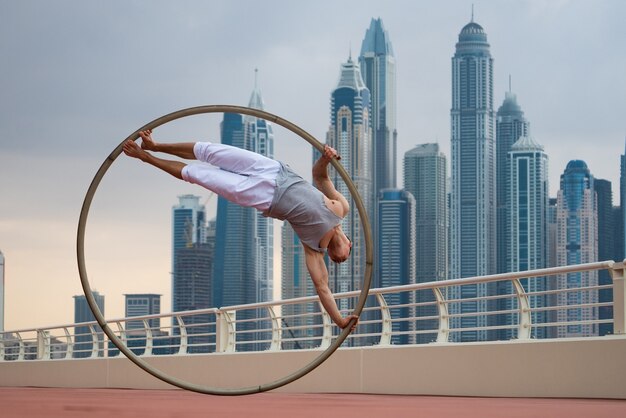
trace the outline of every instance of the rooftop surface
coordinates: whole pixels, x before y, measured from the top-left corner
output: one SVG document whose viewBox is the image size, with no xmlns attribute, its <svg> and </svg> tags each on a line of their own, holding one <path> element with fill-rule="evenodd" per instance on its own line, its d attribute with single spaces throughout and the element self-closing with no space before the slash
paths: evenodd
<svg viewBox="0 0 626 418">
<path fill-rule="evenodd" d="M 594 399 L 482 398 L 386 395 L 279 393 L 271 392 L 245 396 L 229 397 L 203 395 L 180 390 L 145 390 L 0 387 L 0 415 L 5 418 L 56 417 L 148 417 L 152 418 L 197 417 L 269 417 L 277 418 L 296 417 L 340 417 L 344 418 L 379 417 L 479 417 L 483 418 L 508 417 L 566 417 L 571 418 L 586 417 L 605 418 L 626 416 L 626 401 Z"/>
</svg>

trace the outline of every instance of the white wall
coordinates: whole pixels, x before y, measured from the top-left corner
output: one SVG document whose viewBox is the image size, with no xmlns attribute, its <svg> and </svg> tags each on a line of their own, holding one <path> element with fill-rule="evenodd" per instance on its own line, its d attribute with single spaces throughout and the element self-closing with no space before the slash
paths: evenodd
<svg viewBox="0 0 626 418">
<path fill-rule="evenodd" d="M 301 379 L 277 390 L 287 392 L 361 393 L 507 397 L 626 398 L 626 336 L 597 337 L 598 338 L 429 345 L 340 349 L 318 368 Z M 267 383 L 294 371 L 318 355 L 320 351 L 294 351 L 154 357 L 145 358 L 150 364 L 173 376 L 199 384 L 222 388 L 245 387 Z M 114 388 L 166 388 L 171 387 L 148 374 L 124 358 L 0 362 L 0 386 L 79 387 Z"/>
</svg>

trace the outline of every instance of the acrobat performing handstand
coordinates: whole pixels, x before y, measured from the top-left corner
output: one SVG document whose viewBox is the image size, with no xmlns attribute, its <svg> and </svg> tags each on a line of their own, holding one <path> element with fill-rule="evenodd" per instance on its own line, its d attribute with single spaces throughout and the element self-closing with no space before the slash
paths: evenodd
<svg viewBox="0 0 626 418">
<path fill-rule="evenodd" d="M 153 140 L 151 130 L 140 131 L 141 146 L 131 139 L 123 144 L 123 150 L 126 155 L 138 159 L 162 170 L 179 179 L 199 185 L 238 205 L 255 208 L 265 216 L 288 221 L 298 236 L 304 248 L 306 265 L 318 295 L 323 306 L 337 326 L 343 329 L 352 324 L 351 329 L 355 328 L 359 316 L 353 315 L 342 316 L 328 285 L 328 272 L 324 259 L 325 251 L 333 262 L 338 263 L 346 261 L 350 255 L 352 244 L 341 228 L 341 221 L 349 213 L 349 204 L 345 197 L 337 191 L 328 175 L 328 165 L 333 158 L 339 158 L 336 150 L 326 144 L 323 154 L 312 167 L 313 186 L 285 164 L 253 152 L 224 144 L 206 142 L 158 143 Z M 187 163 L 159 158 L 150 152 L 161 152 L 189 160 L 197 160 L 211 165 L 195 162 Z"/>
</svg>

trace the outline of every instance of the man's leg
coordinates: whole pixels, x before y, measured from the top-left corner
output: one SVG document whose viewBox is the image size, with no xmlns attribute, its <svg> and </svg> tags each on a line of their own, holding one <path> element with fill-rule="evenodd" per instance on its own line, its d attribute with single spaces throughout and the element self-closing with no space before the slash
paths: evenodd
<svg viewBox="0 0 626 418">
<path fill-rule="evenodd" d="M 280 164 L 276 161 L 257 153 L 232 146 L 218 143 L 202 142 L 170 143 L 156 143 L 151 136 L 151 130 L 139 132 L 142 140 L 141 149 L 166 153 L 190 160 L 196 159 L 202 161 L 231 172 L 248 176 L 253 175 L 270 176 L 274 176 L 278 171 Z"/>
<path fill-rule="evenodd" d="M 165 153 L 177 156 L 185 159 L 194 160 L 196 159 L 194 152 L 194 148 L 195 142 L 175 143 L 156 143 L 151 136 L 152 130 L 148 130 L 146 131 L 141 131 L 139 134 L 142 141 L 141 148 L 146 150 Z"/>
<path fill-rule="evenodd" d="M 154 156 L 142 149 L 133 141 L 128 141 L 123 145 L 123 150 L 125 154 L 131 157 L 139 159 L 160 169 L 183 181 L 182 171 L 186 164 L 181 162 L 162 159 Z"/>
<path fill-rule="evenodd" d="M 275 178 L 281 164 L 274 160 L 254 152 L 232 146 L 219 143 L 201 142 L 197 142 L 193 148 L 194 153 L 197 160 L 205 162 L 227 171 L 247 176 L 258 176 Z"/>
<path fill-rule="evenodd" d="M 250 176 L 238 174 L 199 163 L 186 164 L 182 162 L 162 159 L 154 156 L 143 149 L 136 142 L 128 140 L 123 147 L 124 153 L 130 157 L 137 158 L 162 170 L 179 179 L 199 185 L 233 202 L 246 207 L 253 207 L 261 211 L 267 210 L 272 202 L 275 185 L 274 179 L 261 176 Z"/>
</svg>

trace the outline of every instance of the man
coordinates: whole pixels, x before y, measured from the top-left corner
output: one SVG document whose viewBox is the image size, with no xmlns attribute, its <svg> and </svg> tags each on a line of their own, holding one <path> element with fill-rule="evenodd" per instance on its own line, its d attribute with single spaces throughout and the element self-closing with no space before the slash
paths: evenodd
<svg viewBox="0 0 626 418">
<path fill-rule="evenodd" d="M 335 188 L 328 175 L 327 168 L 332 158 L 339 158 L 336 150 L 326 145 L 323 154 L 313 167 L 312 172 L 316 188 L 284 164 L 253 152 L 226 145 L 206 142 L 172 143 L 157 143 L 152 138 L 150 130 L 140 132 L 141 146 L 130 140 L 123 144 L 123 153 L 160 169 L 179 179 L 205 187 L 230 201 L 245 207 L 254 207 L 266 216 L 288 221 L 300 239 L 304 248 L 306 264 L 321 302 L 333 321 L 342 329 L 351 325 L 351 331 L 355 328 L 358 317 L 354 315 L 342 316 L 328 287 L 328 273 L 324 260 L 325 250 L 334 262 L 341 263 L 349 257 L 352 244 L 341 229 L 341 221 L 349 211 L 349 203 Z M 147 151 L 161 152 L 177 156 L 181 158 L 210 164 L 214 167 L 199 163 L 186 163 L 158 158 Z"/>
</svg>

